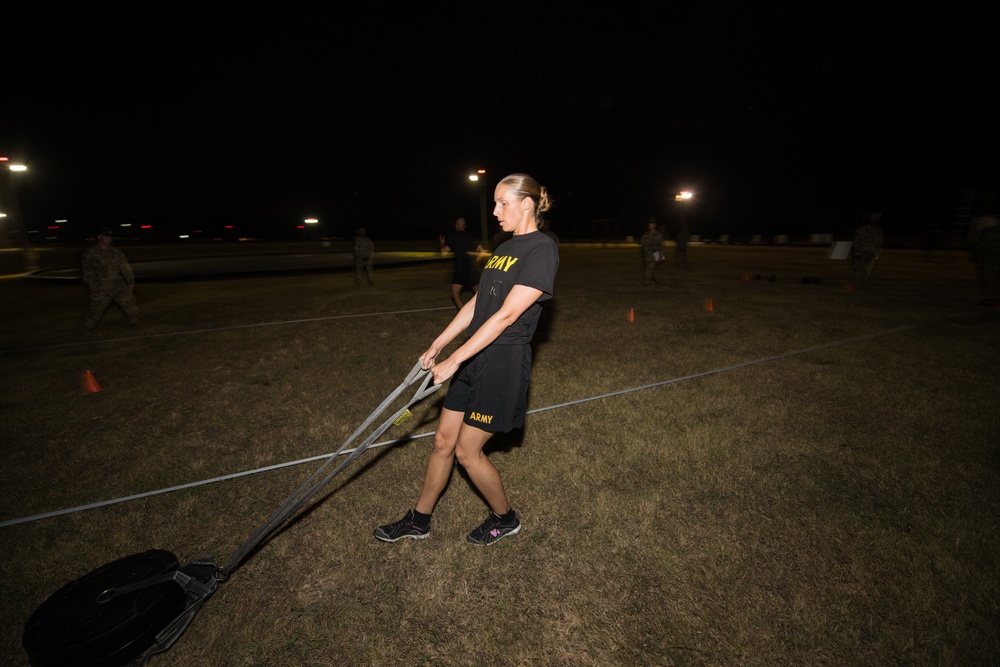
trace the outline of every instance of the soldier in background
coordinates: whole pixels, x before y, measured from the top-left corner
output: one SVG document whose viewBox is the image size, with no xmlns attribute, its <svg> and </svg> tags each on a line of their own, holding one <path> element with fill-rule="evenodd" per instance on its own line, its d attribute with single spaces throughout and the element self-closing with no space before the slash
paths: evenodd
<svg viewBox="0 0 1000 667">
<path fill-rule="evenodd" d="M 455 222 L 455 231 L 446 236 L 442 234 L 439 239 L 441 255 L 453 253 L 455 262 L 451 284 L 451 299 L 459 311 L 464 304 L 461 295 L 464 290 L 470 290 L 475 294 L 478 288 L 479 279 L 478 270 L 478 258 L 485 253 L 480 241 L 471 232 L 467 231 L 467 220 L 463 217 L 459 217 Z"/>
<path fill-rule="evenodd" d="M 353 244 L 353 253 L 355 261 L 355 285 L 360 285 L 361 281 L 362 273 L 364 273 L 369 285 L 373 284 L 373 269 L 374 247 L 373 241 L 366 234 L 366 229 L 362 227 L 357 229 Z"/>
<path fill-rule="evenodd" d="M 867 223 L 856 230 L 852 247 L 852 256 L 856 288 L 864 287 L 882 248 L 884 236 L 883 231 L 879 225 L 881 218 L 881 213 L 871 213 Z"/>
<path fill-rule="evenodd" d="M 655 276 L 656 267 L 664 260 L 664 237 L 657 227 L 657 222 L 656 218 L 650 218 L 647 223 L 647 230 L 641 238 L 640 243 L 643 253 L 644 275 L 643 273 L 644 285 L 649 285 L 653 283 L 659 283 Z"/>
<path fill-rule="evenodd" d="M 134 273 L 124 253 L 112 246 L 112 230 L 107 227 L 100 229 L 97 238 L 97 243 L 84 251 L 81 257 L 83 282 L 88 286 L 90 293 L 89 306 L 84 318 L 83 329 L 85 333 L 95 329 L 112 300 L 119 305 L 133 326 L 139 322 L 139 314 L 136 300 L 134 296 Z"/>
</svg>

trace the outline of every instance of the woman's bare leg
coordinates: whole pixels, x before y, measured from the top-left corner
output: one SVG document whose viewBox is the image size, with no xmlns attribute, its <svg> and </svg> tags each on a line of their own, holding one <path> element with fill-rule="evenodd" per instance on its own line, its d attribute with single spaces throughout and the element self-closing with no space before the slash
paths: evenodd
<svg viewBox="0 0 1000 667">
<path fill-rule="evenodd" d="M 493 512 L 500 515 L 507 513 L 511 508 L 499 473 L 483 452 L 483 448 L 493 433 L 462 423 L 459 432 L 455 451 L 459 462 L 467 472 L 473 483 L 486 500 Z"/>
<path fill-rule="evenodd" d="M 446 409 L 442 409 L 434 439 L 433 448 L 427 464 L 423 486 L 415 508 L 420 513 L 431 514 L 450 477 L 454 464 L 456 444 L 458 439 L 459 431 L 462 425 L 463 413 Z"/>
</svg>

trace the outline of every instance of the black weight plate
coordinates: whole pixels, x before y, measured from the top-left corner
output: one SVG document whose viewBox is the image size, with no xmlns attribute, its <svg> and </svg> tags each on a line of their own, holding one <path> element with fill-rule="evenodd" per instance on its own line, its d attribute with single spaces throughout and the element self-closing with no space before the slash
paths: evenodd
<svg viewBox="0 0 1000 667">
<path fill-rule="evenodd" d="M 178 569 L 179 563 L 173 554 L 164 550 L 150 550 L 123 558 L 103 566 L 65 585 L 52 595 L 34 612 L 25 625 L 22 642 L 33 667 L 110 667 L 124 664 L 140 655 L 154 644 L 157 634 L 184 611 L 188 599 L 184 591 L 175 581 L 166 581 L 118 596 L 105 602 L 97 601 L 103 591 L 155 577 L 163 573 Z"/>
</svg>

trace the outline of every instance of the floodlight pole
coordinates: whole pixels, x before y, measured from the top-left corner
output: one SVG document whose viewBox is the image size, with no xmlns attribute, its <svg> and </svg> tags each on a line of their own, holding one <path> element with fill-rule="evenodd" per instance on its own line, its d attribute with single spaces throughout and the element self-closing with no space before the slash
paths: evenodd
<svg viewBox="0 0 1000 667">
<path fill-rule="evenodd" d="M 469 175 L 469 180 L 478 182 L 480 195 L 481 221 L 481 241 L 484 247 L 489 247 L 488 231 L 487 226 L 487 202 L 484 178 L 486 171 L 483 169 L 478 169 L 476 174 Z"/>
<path fill-rule="evenodd" d="M 674 195 L 674 200 L 679 203 L 679 213 L 678 215 L 680 226 L 689 228 L 691 208 L 695 197 L 694 193 L 688 190 L 684 190 Z"/>
<path fill-rule="evenodd" d="M 8 174 L 8 187 L 13 214 L 16 222 L 14 228 L 17 245 L 21 248 L 24 270 L 33 271 L 38 269 L 37 254 L 31 246 L 19 205 L 14 174 L 27 171 L 27 167 L 22 164 L 10 163 L 8 157 L 0 157 L 0 165 L 6 167 Z"/>
</svg>

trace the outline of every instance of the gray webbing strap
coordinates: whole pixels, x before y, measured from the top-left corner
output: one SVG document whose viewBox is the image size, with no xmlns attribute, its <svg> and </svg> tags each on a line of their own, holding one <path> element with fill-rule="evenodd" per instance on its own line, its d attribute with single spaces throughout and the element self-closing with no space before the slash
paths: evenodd
<svg viewBox="0 0 1000 667">
<path fill-rule="evenodd" d="M 371 414 L 364 422 L 325 462 L 236 552 L 216 574 L 221 580 L 225 580 L 254 547 L 312 497 L 338 473 L 366 449 L 413 405 L 437 390 L 442 385 L 429 385 L 434 375 L 428 370 L 422 370 L 419 360 L 403 381 Z M 410 387 L 419 383 L 418 387 L 407 403 L 386 419 L 331 472 L 321 479 L 323 473 L 349 446 L 364 431 L 402 394 Z"/>
</svg>

